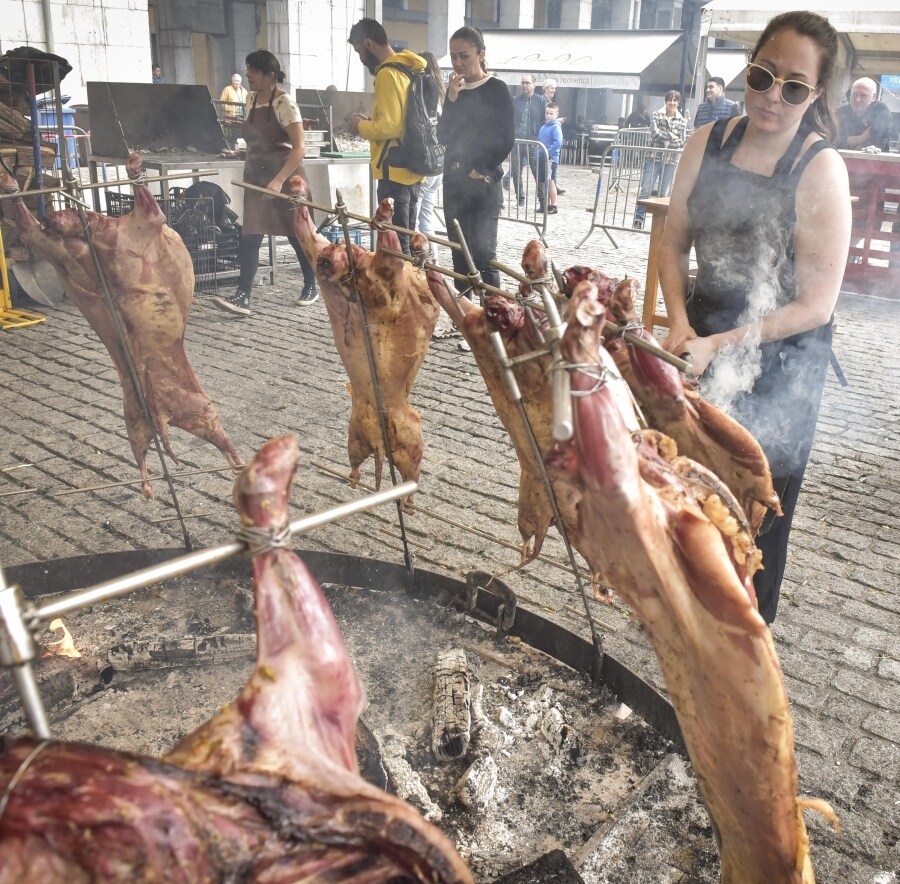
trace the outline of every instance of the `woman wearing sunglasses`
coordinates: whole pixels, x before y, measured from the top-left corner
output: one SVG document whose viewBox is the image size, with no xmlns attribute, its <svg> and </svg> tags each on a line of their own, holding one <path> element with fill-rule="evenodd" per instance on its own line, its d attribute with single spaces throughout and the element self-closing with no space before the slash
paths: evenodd
<svg viewBox="0 0 900 884">
<path fill-rule="evenodd" d="M 761 615 L 770 624 L 775 617 L 791 522 L 813 437 L 830 352 L 832 312 L 838 296 L 849 245 L 850 213 L 848 178 L 844 162 L 826 139 L 835 137 L 827 91 L 838 53 L 838 37 L 828 20 L 812 12 L 791 11 L 771 19 L 752 51 L 746 75 L 745 117 L 721 120 L 697 130 L 687 144 L 677 172 L 659 258 L 662 289 L 671 326 L 663 347 L 673 353 L 687 355 L 705 393 L 753 432 L 767 454 L 784 515 L 769 514 L 757 539 L 764 562 L 754 581 Z M 696 284 L 688 298 L 688 257 L 693 245 L 697 261 Z"/>
</svg>

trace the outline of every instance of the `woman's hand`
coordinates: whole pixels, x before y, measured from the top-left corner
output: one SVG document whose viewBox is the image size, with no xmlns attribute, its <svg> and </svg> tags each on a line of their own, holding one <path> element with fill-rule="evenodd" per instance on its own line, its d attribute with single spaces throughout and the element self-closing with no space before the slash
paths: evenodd
<svg viewBox="0 0 900 884">
<path fill-rule="evenodd" d="M 661 342 L 663 349 L 670 353 L 680 356 L 685 350 L 686 343 L 697 338 L 696 331 L 688 324 L 681 325 L 673 324 L 670 329 L 669 333 Z"/>
<path fill-rule="evenodd" d="M 695 377 L 701 377 L 718 351 L 718 345 L 716 335 L 707 337 L 695 337 L 683 343 L 679 355 L 687 354 L 687 358 L 691 365 L 691 374 Z"/>
<path fill-rule="evenodd" d="M 454 71 L 449 75 L 448 87 L 446 97 L 449 100 L 455 102 L 461 90 L 465 85 L 465 78 Z"/>
<path fill-rule="evenodd" d="M 277 176 L 266 185 L 266 189 L 268 189 L 277 192 L 281 192 L 282 188 L 284 184 L 284 179 Z"/>
</svg>

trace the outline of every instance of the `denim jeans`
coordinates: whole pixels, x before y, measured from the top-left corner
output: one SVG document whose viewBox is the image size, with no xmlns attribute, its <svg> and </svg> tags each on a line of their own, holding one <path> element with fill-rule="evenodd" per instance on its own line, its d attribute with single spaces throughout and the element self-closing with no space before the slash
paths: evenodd
<svg viewBox="0 0 900 884">
<path fill-rule="evenodd" d="M 442 181 L 442 174 L 427 177 L 421 186 L 419 204 L 417 230 L 427 235 L 434 235 L 436 227 L 441 222 L 436 210 L 436 206 L 441 189 Z"/>
<path fill-rule="evenodd" d="M 525 165 L 529 167 L 535 180 L 538 181 L 538 149 L 536 145 L 514 145 L 511 155 L 510 169 L 515 186 L 516 193 L 519 200 L 524 198 L 525 192 L 522 180 L 522 166 Z"/>
<path fill-rule="evenodd" d="M 377 182 L 377 199 L 379 203 L 386 198 L 392 198 L 394 202 L 393 224 L 410 229 L 415 229 L 417 221 L 417 206 L 420 188 L 420 183 L 406 185 L 380 178 Z M 398 233 L 401 249 L 405 253 L 410 254 L 410 235 Z"/>
<path fill-rule="evenodd" d="M 675 163 L 658 159 L 647 159 L 645 163 L 642 172 L 638 196 L 639 200 L 653 195 L 664 197 L 669 195 L 674 177 Z M 645 207 L 636 205 L 634 220 L 636 226 L 643 227 L 645 216 Z"/>
</svg>

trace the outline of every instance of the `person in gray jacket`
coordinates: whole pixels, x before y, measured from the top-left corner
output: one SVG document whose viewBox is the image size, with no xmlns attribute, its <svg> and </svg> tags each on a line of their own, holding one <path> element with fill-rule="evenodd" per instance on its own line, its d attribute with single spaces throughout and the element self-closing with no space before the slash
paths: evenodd
<svg viewBox="0 0 900 884">
<path fill-rule="evenodd" d="M 521 92 L 513 101 L 515 120 L 515 139 L 536 140 L 544 122 L 547 100 L 544 96 L 535 94 L 535 77 L 530 74 L 523 74 L 521 80 Z M 522 177 L 522 165 L 528 166 L 537 182 L 538 178 L 537 153 L 538 149 L 536 145 L 516 145 L 512 151 L 509 174 L 503 178 L 503 186 L 508 190 L 510 177 L 514 181 L 519 207 L 525 207 L 525 195 Z"/>
</svg>

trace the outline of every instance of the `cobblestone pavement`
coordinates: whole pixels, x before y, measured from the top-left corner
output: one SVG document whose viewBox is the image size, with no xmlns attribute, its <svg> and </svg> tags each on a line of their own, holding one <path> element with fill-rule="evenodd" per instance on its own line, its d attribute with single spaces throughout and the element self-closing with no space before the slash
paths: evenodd
<svg viewBox="0 0 900 884">
<path fill-rule="evenodd" d="M 900 302 L 844 294 L 839 302 L 835 348 L 851 385 L 842 389 L 830 374 L 813 455 L 798 509 L 783 601 L 774 632 L 794 713 L 801 793 L 830 800 L 840 816 L 843 831 L 837 835 L 813 813 L 807 818 L 819 882 L 892 882 L 900 877 L 900 599 L 898 384 L 900 377 Z M 105 350 L 78 312 L 70 304 L 46 312 L 49 322 L 3 335 L 0 472 L 0 564 L 7 565 L 103 551 L 179 546 L 182 536 L 163 480 L 155 480 L 156 499 L 146 501 L 135 484 L 72 494 L 77 489 L 134 480 L 137 474 L 123 428 L 119 382 Z M 188 356 L 238 449 L 247 457 L 265 438 L 288 431 L 298 434 L 304 457 L 294 490 L 295 513 L 318 509 L 355 496 L 346 483 L 345 441 L 350 401 L 321 300 L 311 307 L 295 307 L 299 276 L 295 265 L 283 268 L 278 285 L 256 288 L 253 317 L 241 322 L 211 309 L 208 294 L 198 296 L 187 332 Z M 417 515 L 406 520 L 413 549 L 422 567 L 457 575 L 474 567 L 498 572 L 516 565 L 519 540 L 516 523 L 517 462 L 471 358 L 452 337 L 433 343 L 411 398 L 422 414 L 427 444 Z M 547 239 L 559 264 L 592 263 L 612 275 L 644 276 L 647 235 L 623 231 L 618 250 L 597 230 L 584 248 L 574 250 L 587 231 L 596 178 L 588 170 L 562 167 L 560 213 L 550 218 Z M 174 429 L 170 438 L 182 464 L 174 469 L 180 501 L 196 546 L 220 543 L 234 527 L 229 475 L 216 449 Z M 545 546 L 545 560 L 507 578 L 526 603 L 577 632 L 587 631 L 572 577 L 565 572 L 563 545 L 553 536 Z M 395 511 L 384 508 L 308 534 L 300 545 L 401 561 Z M 621 610 L 597 607 L 608 651 L 658 686 L 661 678 L 643 632 Z M 516 267 L 530 228 L 507 222 L 501 225 L 501 259 Z M 362 480 L 372 482 L 371 461 Z M 682 880 L 675 869 L 665 880 Z"/>
</svg>

